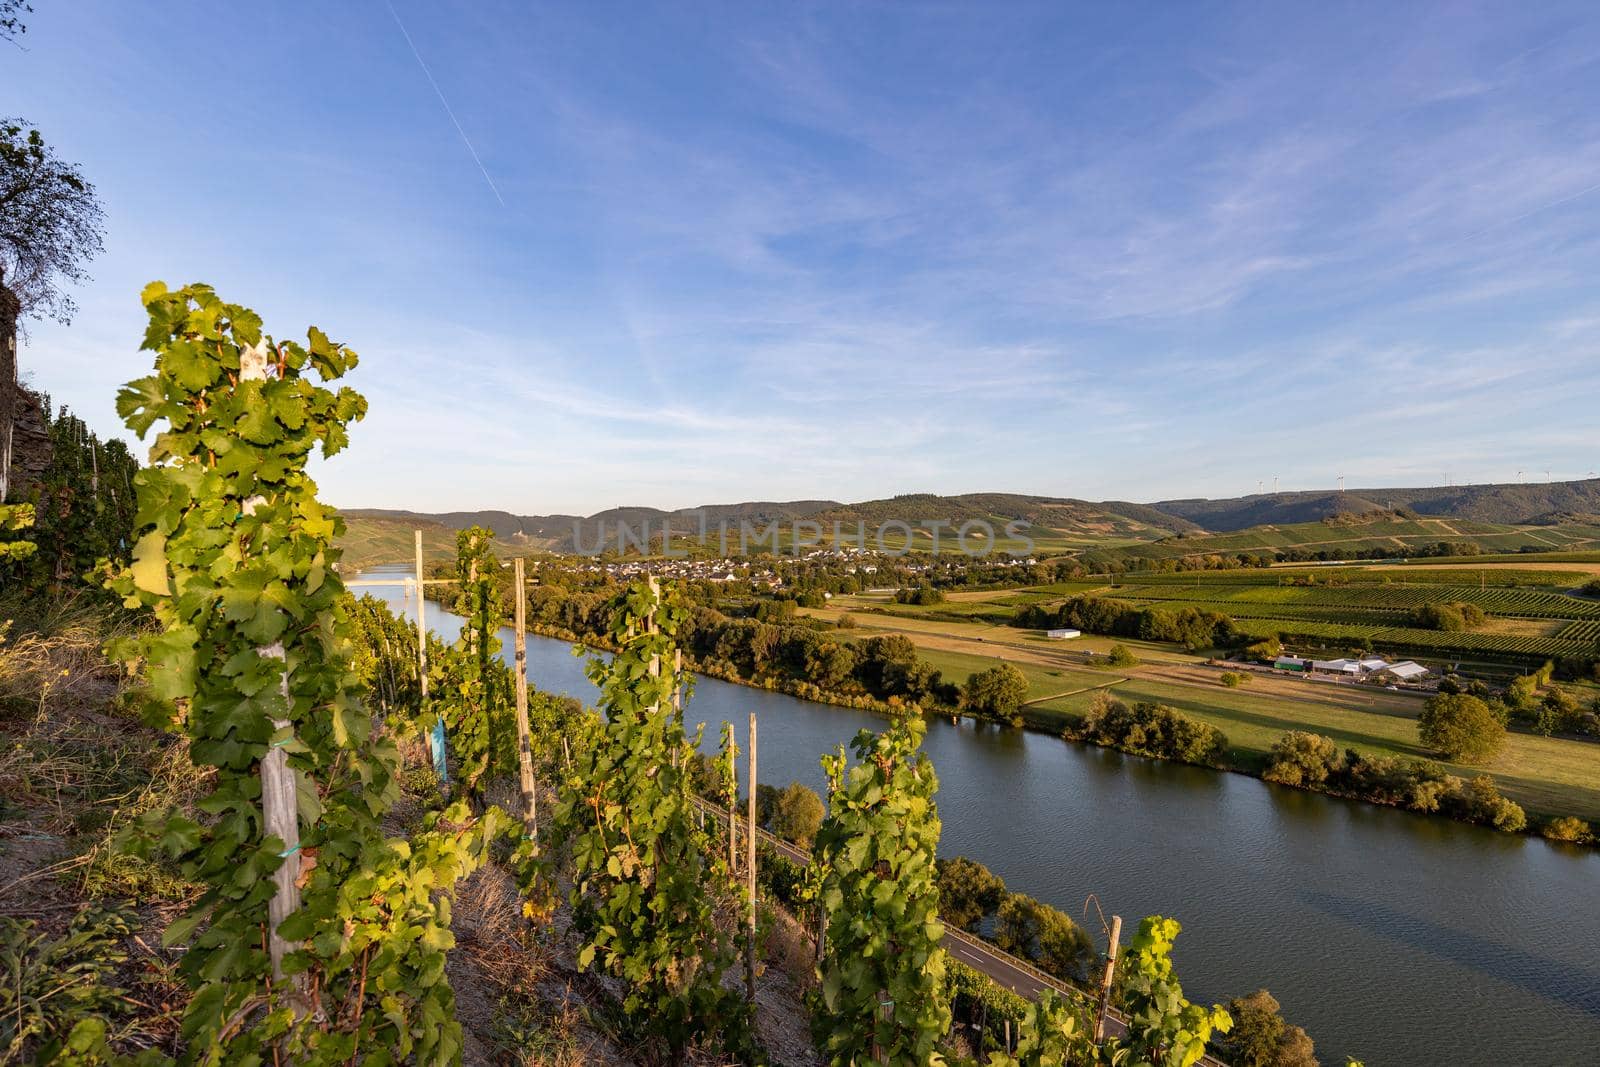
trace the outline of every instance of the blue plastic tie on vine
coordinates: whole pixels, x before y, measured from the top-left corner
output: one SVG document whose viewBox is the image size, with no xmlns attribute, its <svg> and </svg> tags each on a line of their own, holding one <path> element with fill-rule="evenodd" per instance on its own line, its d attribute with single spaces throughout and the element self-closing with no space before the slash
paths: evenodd
<svg viewBox="0 0 1600 1067">
<path fill-rule="evenodd" d="M 298 842 L 296 845 L 289 849 L 280 853 L 280 858 L 286 859 L 300 851 L 301 846 Z"/>
</svg>

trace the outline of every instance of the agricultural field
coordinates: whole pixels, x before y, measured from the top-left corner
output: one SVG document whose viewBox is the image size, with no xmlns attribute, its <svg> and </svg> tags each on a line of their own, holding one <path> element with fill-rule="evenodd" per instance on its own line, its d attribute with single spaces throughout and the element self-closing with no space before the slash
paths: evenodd
<svg viewBox="0 0 1600 1067">
<path fill-rule="evenodd" d="M 1544 659 L 1586 660 L 1600 654 L 1600 600 L 1571 593 L 1591 577 L 1582 571 L 1481 567 L 1473 569 L 1366 566 L 1298 569 L 1257 568 L 1178 575 L 1133 575 L 1098 594 L 1146 607 L 1193 608 L 1224 613 L 1236 619 L 1241 630 L 1257 637 L 1279 636 L 1288 642 L 1313 647 L 1357 646 L 1409 656 L 1496 661 L 1527 665 Z M 1415 627 L 1411 612 L 1424 606 L 1451 603 L 1475 604 L 1490 617 L 1488 623 L 1464 633 Z"/>
<path fill-rule="evenodd" d="M 1244 766 L 1261 765 L 1273 743 L 1289 730 L 1307 730 L 1330 736 L 1341 746 L 1377 754 L 1418 758 L 1433 758 L 1418 743 L 1415 719 L 1423 703 L 1416 698 L 1345 686 L 1324 687 L 1310 681 L 1270 679 L 1280 686 L 1263 686 L 1264 678 L 1241 690 L 1176 683 L 1139 674 L 1113 684 L 1109 691 L 1124 701 L 1154 701 L 1174 706 L 1221 729 L 1229 739 L 1233 757 Z M 1600 819 L 1600 744 L 1512 732 L 1502 752 L 1488 766 L 1478 767 L 1441 763 L 1451 773 L 1467 777 L 1489 772 L 1506 794 L 1533 812 L 1572 813 L 1588 820 Z M 1061 715 L 1062 726 L 1085 713 L 1094 694 L 1080 693 L 1048 700 L 1030 707 L 1029 712 Z M 1284 694 L 1283 686 L 1333 691 L 1300 698 Z"/>
<path fill-rule="evenodd" d="M 1018 668 L 1028 680 L 1029 688 L 1025 700 L 1030 703 L 1102 687 L 1115 680 L 1119 675 L 1091 669 L 1074 669 L 1070 667 L 1052 667 L 1025 660 L 1003 660 Z M 971 674 L 993 668 L 1001 659 L 987 655 L 952 651 L 944 649 L 924 647 L 919 649 L 919 656 L 941 671 L 946 681 L 961 683 Z"/>
<path fill-rule="evenodd" d="M 1048 730 L 1064 730 L 1086 712 L 1096 691 L 1103 688 L 1125 701 L 1153 701 L 1171 705 L 1215 725 L 1229 737 L 1233 759 L 1245 767 L 1261 765 L 1273 743 L 1289 730 L 1306 730 L 1331 736 L 1341 746 L 1382 755 L 1429 758 L 1418 742 L 1415 720 L 1423 705 L 1420 696 L 1371 687 L 1314 682 L 1297 677 L 1263 674 L 1237 690 L 1220 685 L 1219 672 L 1171 645 L 1091 635 L 1067 642 L 1048 641 L 1038 633 L 1009 627 L 897 613 L 891 615 L 856 612 L 857 634 L 898 632 L 916 643 L 920 655 L 954 680 L 1007 661 L 1022 669 L 1030 684 L 1024 713 L 1033 725 Z M 1492 774 L 1505 793 L 1532 811 L 1600 820 L 1600 744 L 1513 732 L 1501 754 L 1486 768 L 1446 765 L 1452 774 Z M 1139 657 L 1139 665 L 1116 671 L 1086 666 L 1085 654 L 1103 655 L 1114 644 L 1123 644 Z M 1420 631 L 1425 639 L 1510 640 L 1518 635 L 1460 634 Z M 1575 685 L 1572 692 L 1585 702 L 1600 696 L 1600 686 Z M 842 611 L 832 606 L 805 614 L 836 619 Z M 1350 627 L 1330 626 L 1330 633 L 1349 633 Z"/>
<path fill-rule="evenodd" d="M 1593 552 L 1600 543 L 1600 528 L 1584 524 L 1544 525 L 1513 525 L 1452 518 L 1407 517 L 1384 512 L 1374 516 L 1349 516 L 1302 523 L 1260 525 L 1233 532 L 1210 534 L 1184 534 L 1106 552 L 1106 558 L 1159 560 L 1214 554 L 1300 552 L 1320 554 L 1385 552 L 1404 558 L 1441 542 L 1472 544 L 1482 553 L 1471 560 L 1490 558 L 1503 554 L 1508 558 L 1534 560 L 1576 551 Z"/>
</svg>

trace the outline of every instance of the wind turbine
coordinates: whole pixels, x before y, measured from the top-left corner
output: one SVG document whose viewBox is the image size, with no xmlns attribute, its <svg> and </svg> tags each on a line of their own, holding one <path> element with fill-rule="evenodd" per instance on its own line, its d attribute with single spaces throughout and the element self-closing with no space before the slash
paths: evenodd
<svg viewBox="0 0 1600 1067">
<path fill-rule="evenodd" d="M 1343 493 L 1345 489 L 1345 476 L 1339 475 L 1337 480 L 1338 482 L 1338 492 Z"/>
</svg>

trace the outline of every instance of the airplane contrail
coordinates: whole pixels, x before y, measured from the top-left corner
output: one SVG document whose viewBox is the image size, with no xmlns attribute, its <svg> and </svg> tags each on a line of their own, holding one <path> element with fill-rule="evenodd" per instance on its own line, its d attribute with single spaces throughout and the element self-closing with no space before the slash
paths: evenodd
<svg viewBox="0 0 1600 1067">
<path fill-rule="evenodd" d="M 427 65 L 421 56 L 393 5 L 389 0 L 385 0 L 386 5 L 416 60 L 423 71 L 439 100 L 489 187 L 502 207 L 507 205 L 474 147 L 454 113 Z"/>
</svg>

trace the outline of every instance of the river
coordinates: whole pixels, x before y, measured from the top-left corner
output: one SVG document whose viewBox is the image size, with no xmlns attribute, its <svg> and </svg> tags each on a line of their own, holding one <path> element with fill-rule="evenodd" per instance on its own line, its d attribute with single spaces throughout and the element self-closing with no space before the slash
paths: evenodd
<svg viewBox="0 0 1600 1067">
<path fill-rule="evenodd" d="M 1011 887 L 1078 917 L 1103 946 L 1099 921 L 1083 909 L 1090 894 L 1132 928 L 1143 915 L 1159 913 L 1183 922 L 1174 958 L 1190 999 L 1211 1002 L 1266 987 L 1282 1002 L 1285 1018 L 1308 1029 L 1324 1065 L 1355 1055 L 1370 1066 L 1600 1064 L 1600 853 L 1276 786 L 1244 776 L 1146 760 L 1025 731 L 932 718 L 924 747 L 940 776 L 941 855 L 969 855 L 999 873 Z M 799 780 L 823 793 L 819 755 L 884 720 L 869 714 L 701 677 L 685 710 L 690 729 L 705 722 L 708 747 L 715 747 L 721 720 L 734 721 L 743 746 L 750 712 L 759 716 L 759 777 L 773 786 Z M 528 674 L 535 687 L 592 702 L 596 696 L 568 642 L 529 636 Z M 460 620 L 429 604 L 430 627 L 453 639 Z M 399 586 L 354 590 L 378 595 L 416 617 Z M 373 568 L 363 578 L 404 575 L 404 569 Z"/>
</svg>

